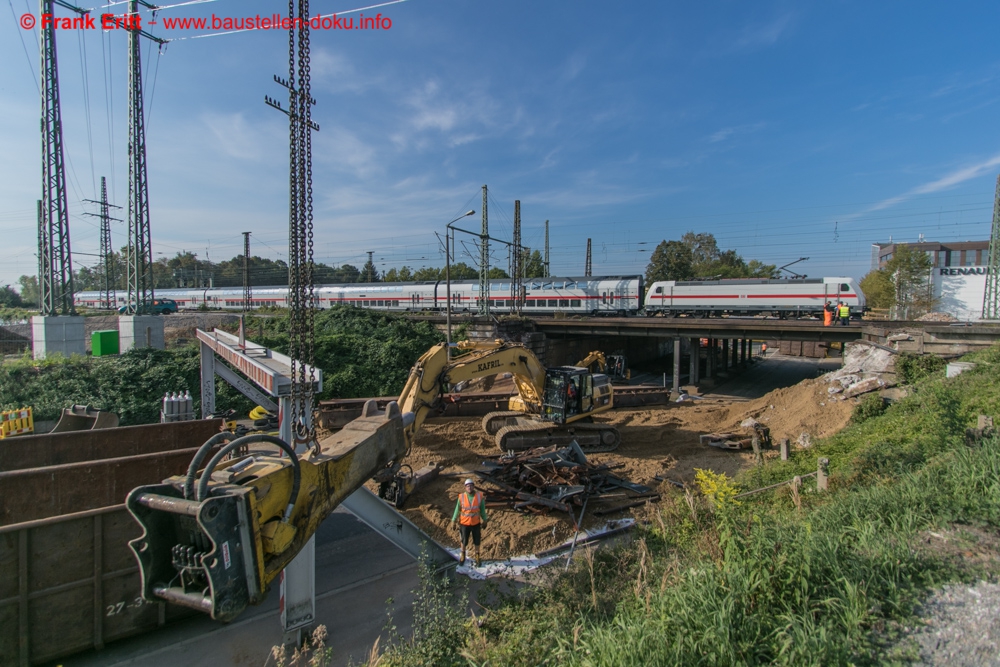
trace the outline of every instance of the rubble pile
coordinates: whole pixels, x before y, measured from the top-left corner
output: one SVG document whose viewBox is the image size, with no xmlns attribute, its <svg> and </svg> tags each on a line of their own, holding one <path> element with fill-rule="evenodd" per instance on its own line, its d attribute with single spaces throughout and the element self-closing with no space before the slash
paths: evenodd
<svg viewBox="0 0 1000 667">
<path fill-rule="evenodd" d="M 959 320 L 951 314 L 940 312 L 930 312 L 916 319 L 916 321 L 923 322 L 932 322 L 949 323 L 958 322 Z"/>
<path fill-rule="evenodd" d="M 895 362 L 897 352 L 890 348 L 865 341 L 856 341 L 845 345 L 843 366 L 836 371 L 824 375 L 823 379 L 831 385 L 827 391 L 831 398 L 849 398 L 896 385 Z"/>
<path fill-rule="evenodd" d="M 509 455 L 483 462 L 486 470 L 475 473 L 489 486 L 485 490 L 486 506 L 494 508 L 503 507 L 534 514 L 547 514 L 554 510 L 567 513 L 576 524 L 584 506 L 589 502 L 603 502 L 611 505 L 590 513 L 597 515 L 606 514 L 658 500 L 660 496 L 649 487 L 631 482 L 609 472 L 625 466 L 621 464 L 596 464 L 589 462 L 581 448 L 574 442 L 565 447 L 550 446 Z"/>
</svg>

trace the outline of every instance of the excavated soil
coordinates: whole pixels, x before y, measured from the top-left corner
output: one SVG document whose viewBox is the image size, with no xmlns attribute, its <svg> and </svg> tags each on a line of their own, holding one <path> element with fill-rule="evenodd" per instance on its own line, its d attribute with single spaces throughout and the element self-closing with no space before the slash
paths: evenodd
<svg viewBox="0 0 1000 667">
<path fill-rule="evenodd" d="M 592 462 L 617 462 L 625 465 L 614 474 L 665 492 L 670 485 L 653 479 L 655 475 L 682 482 L 692 482 L 695 468 L 703 468 L 732 475 L 753 464 L 753 452 L 724 450 L 700 445 L 699 435 L 714 432 L 746 433 L 739 424 L 751 416 L 770 428 L 775 445 L 781 437 L 796 442 L 804 432 L 814 438 L 828 436 L 846 426 L 855 402 L 832 399 L 827 392 L 828 384 L 820 380 L 806 380 L 791 387 L 779 389 L 747 403 L 714 398 L 658 406 L 618 409 L 598 420 L 615 424 L 622 432 L 622 445 L 614 452 L 591 455 Z M 445 466 L 442 476 L 417 491 L 407 501 L 403 510 L 407 517 L 445 546 L 458 546 L 458 531 L 449 524 L 463 481 L 486 458 L 498 455 L 494 442 L 482 430 L 479 416 L 427 421 L 406 461 L 415 470 L 433 461 Z M 506 509 L 490 509 L 490 519 L 483 538 L 483 558 L 498 559 L 541 551 L 573 538 L 573 523 L 569 516 L 556 512 L 543 516 L 526 515 Z M 600 525 L 609 519 L 643 513 L 642 507 L 596 518 L 590 513 L 599 506 L 591 505 L 583 522 L 585 529 Z M 777 456 L 776 450 L 764 455 Z"/>
</svg>

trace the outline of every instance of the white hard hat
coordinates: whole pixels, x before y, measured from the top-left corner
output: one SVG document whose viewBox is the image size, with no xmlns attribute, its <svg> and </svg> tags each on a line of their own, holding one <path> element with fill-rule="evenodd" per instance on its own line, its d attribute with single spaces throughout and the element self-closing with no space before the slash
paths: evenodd
<svg viewBox="0 0 1000 667">
<path fill-rule="evenodd" d="M 474 485 L 474 480 L 470 478 L 467 478 L 464 483 L 466 485 Z"/>
</svg>

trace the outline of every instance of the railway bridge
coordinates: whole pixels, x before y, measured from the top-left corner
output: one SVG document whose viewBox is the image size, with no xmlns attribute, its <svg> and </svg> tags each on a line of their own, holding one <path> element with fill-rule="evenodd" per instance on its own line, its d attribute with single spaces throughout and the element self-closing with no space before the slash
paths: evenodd
<svg viewBox="0 0 1000 667">
<path fill-rule="evenodd" d="M 464 326 L 469 336 L 482 338 L 503 337 L 524 342 L 549 365 L 571 364 L 592 350 L 626 354 L 633 363 L 671 358 L 672 386 L 676 391 L 685 381 L 690 384 L 709 383 L 719 376 L 725 377 L 732 369 L 744 366 L 765 342 L 787 353 L 805 356 L 825 356 L 830 347 L 857 340 L 864 340 L 893 347 L 899 351 L 953 357 L 993 344 L 1000 339 L 1000 324 L 957 324 L 909 321 L 853 321 L 847 326 L 825 326 L 818 320 L 805 319 L 787 320 L 755 317 L 701 318 L 672 318 L 538 317 L 491 319 L 452 315 L 452 328 Z M 430 321 L 443 331 L 446 324 L 444 315 L 422 316 L 415 317 Z"/>
</svg>

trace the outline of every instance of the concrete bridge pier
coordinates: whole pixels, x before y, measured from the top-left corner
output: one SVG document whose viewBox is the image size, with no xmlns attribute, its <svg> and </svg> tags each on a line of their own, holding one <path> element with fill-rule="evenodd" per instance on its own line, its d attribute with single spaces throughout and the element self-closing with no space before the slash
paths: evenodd
<svg viewBox="0 0 1000 667">
<path fill-rule="evenodd" d="M 700 360 L 699 338 L 692 336 L 689 340 L 689 356 L 690 360 L 689 377 L 689 383 L 695 385 L 699 382 Z"/>
</svg>

